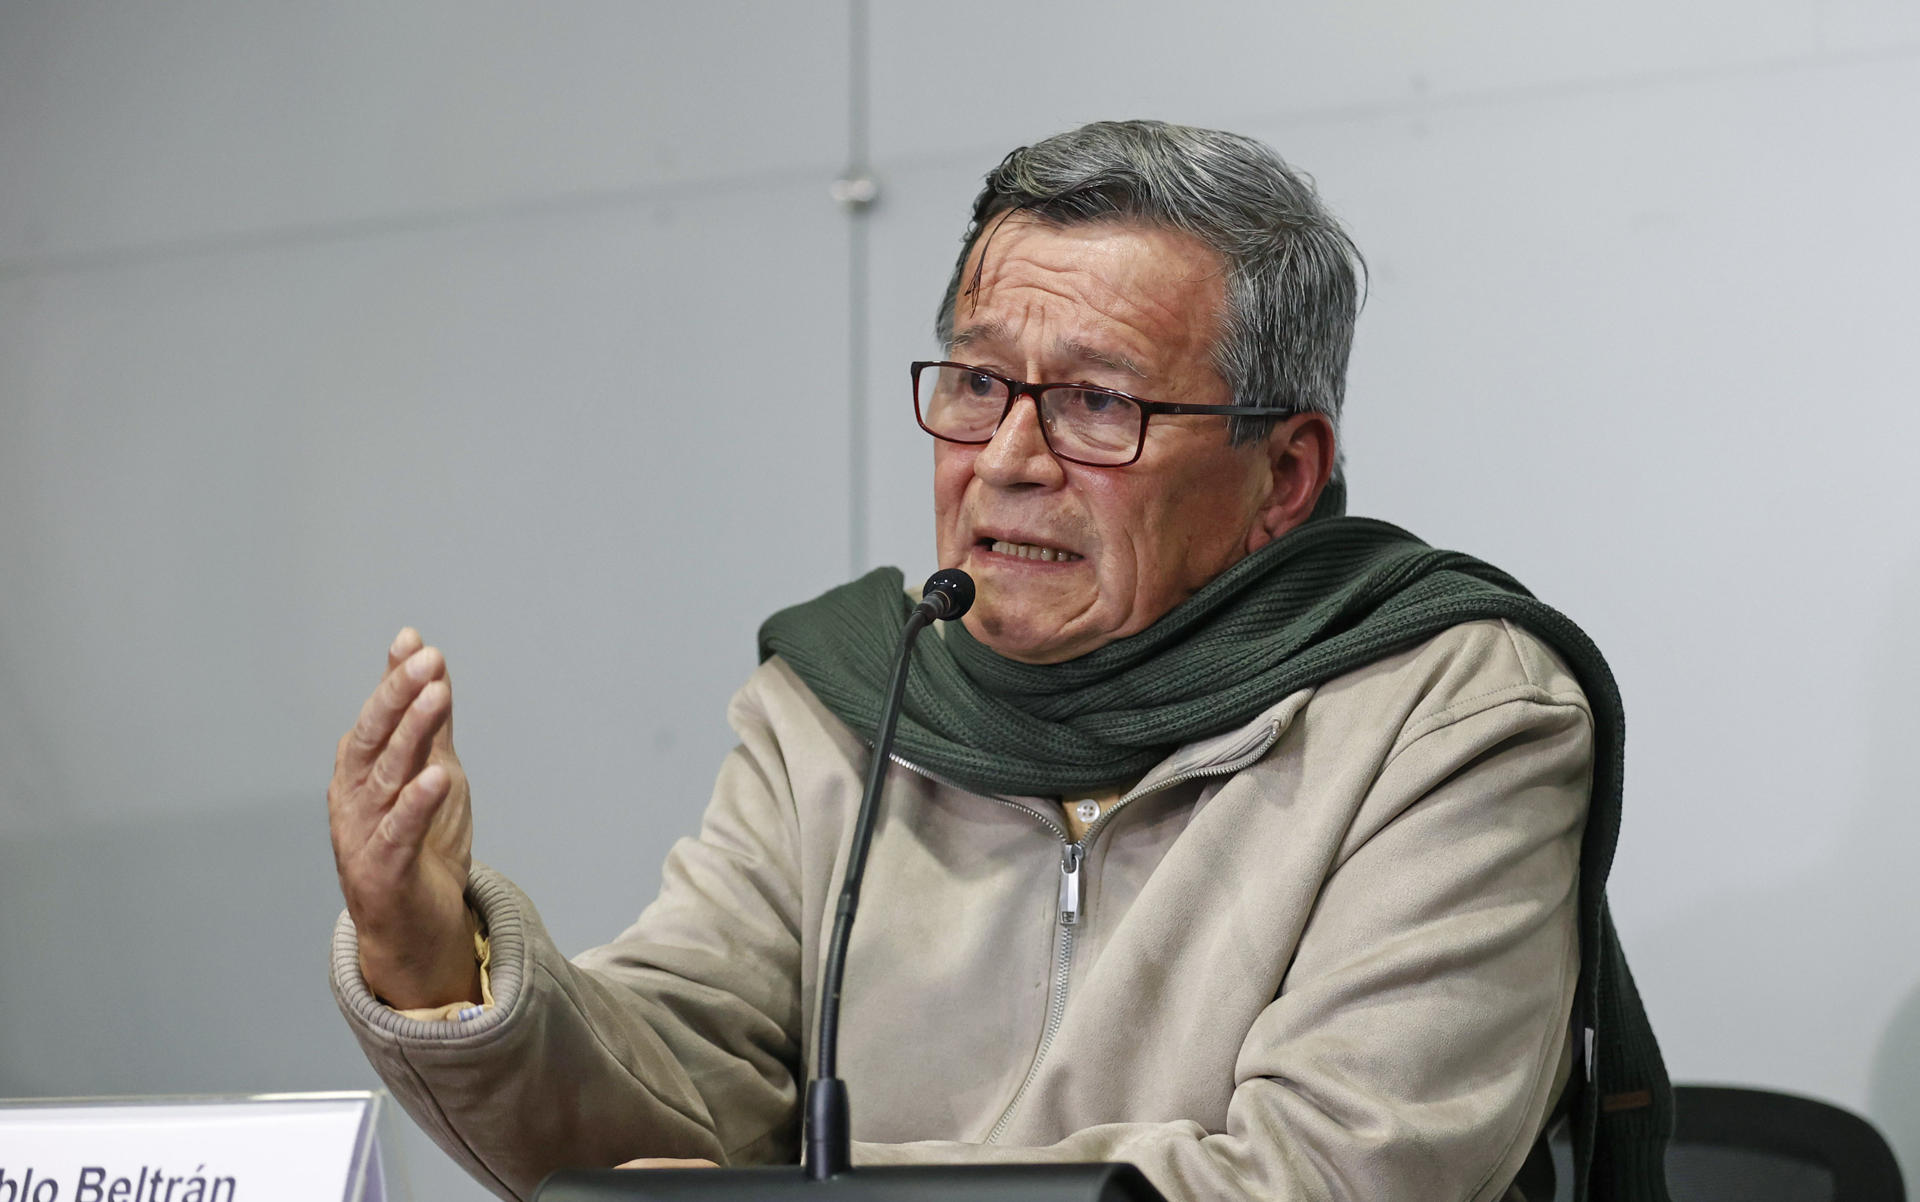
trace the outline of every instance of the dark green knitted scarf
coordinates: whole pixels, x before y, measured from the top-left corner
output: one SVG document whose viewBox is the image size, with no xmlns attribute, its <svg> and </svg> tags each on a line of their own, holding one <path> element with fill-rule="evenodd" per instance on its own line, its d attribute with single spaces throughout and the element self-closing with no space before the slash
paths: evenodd
<svg viewBox="0 0 1920 1202">
<path fill-rule="evenodd" d="M 1593 711 L 1596 741 L 1591 804 L 1582 848 L 1580 1025 L 1593 1031 L 1597 1051 L 1573 1111 L 1577 1199 L 1665 1201 L 1664 1148 L 1671 1125 L 1671 1094 L 1661 1057 L 1612 927 L 1604 890 L 1620 827 L 1624 726 L 1621 700 L 1608 664 L 1585 633 L 1502 571 L 1468 556 L 1430 547 L 1400 528 L 1368 519 L 1333 517 L 1309 522 L 1235 565 L 1146 630 L 1063 664 L 1031 665 L 1001 658 L 956 623 L 917 644 L 895 746 L 900 757 L 983 794 L 1058 794 L 1132 782 L 1184 743 L 1238 727 L 1292 692 L 1358 669 L 1465 621 L 1510 619 L 1552 646 L 1575 672 Z M 909 606 L 900 571 L 886 567 L 768 619 L 759 634 L 760 657 L 782 656 L 826 707 L 862 736 L 871 736 Z"/>
</svg>

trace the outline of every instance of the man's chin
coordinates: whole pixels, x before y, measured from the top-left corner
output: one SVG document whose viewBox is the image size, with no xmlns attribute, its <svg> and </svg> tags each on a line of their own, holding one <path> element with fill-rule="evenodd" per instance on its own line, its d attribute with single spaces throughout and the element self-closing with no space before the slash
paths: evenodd
<svg viewBox="0 0 1920 1202">
<path fill-rule="evenodd" d="M 1043 615 L 1008 614 L 993 607 L 977 605 L 962 621 L 976 640 L 1003 657 L 1024 663 L 1041 664 L 1056 663 L 1075 658 L 1090 649 L 1080 645 L 1081 641 L 1064 629 L 1059 619 L 1050 619 Z"/>
</svg>

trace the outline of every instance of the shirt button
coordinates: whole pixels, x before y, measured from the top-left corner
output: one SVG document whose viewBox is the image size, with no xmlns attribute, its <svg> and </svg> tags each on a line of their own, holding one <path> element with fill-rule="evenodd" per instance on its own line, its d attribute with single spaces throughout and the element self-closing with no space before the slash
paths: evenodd
<svg viewBox="0 0 1920 1202">
<path fill-rule="evenodd" d="M 1100 807 L 1097 801 L 1089 799 L 1080 801 L 1077 805 L 1075 811 L 1076 815 L 1081 822 L 1088 823 L 1095 821 L 1100 815 Z"/>
</svg>

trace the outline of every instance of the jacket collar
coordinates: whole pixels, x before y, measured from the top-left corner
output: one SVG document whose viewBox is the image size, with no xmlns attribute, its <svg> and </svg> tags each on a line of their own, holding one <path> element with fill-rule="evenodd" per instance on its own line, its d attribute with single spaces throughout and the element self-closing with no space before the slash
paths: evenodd
<svg viewBox="0 0 1920 1202">
<path fill-rule="evenodd" d="M 1234 774 L 1259 760 L 1280 739 L 1316 691 L 1311 687 L 1295 691 L 1237 728 L 1180 747 L 1166 757 L 1122 796 L 1125 802 L 1185 778 Z M 895 763 L 942 786 L 962 792 L 973 791 L 894 752 L 889 758 Z M 1030 808 L 1041 798 L 994 794 L 997 799 Z"/>
<path fill-rule="evenodd" d="M 1293 722 L 1316 691 L 1310 687 L 1291 693 L 1238 728 L 1181 746 L 1153 768 L 1124 797 L 1125 801 L 1160 788 L 1182 778 L 1231 774 L 1249 766 L 1266 754 Z"/>
</svg>

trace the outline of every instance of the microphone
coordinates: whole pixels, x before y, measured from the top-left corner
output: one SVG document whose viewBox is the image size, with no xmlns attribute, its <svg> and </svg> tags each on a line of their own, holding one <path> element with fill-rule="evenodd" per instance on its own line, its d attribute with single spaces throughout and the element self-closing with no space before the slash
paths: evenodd
<svg viewBox="0 0 1920 1202">
<path fill-rule="evenodd" d="M 923 598 L 915 610 L 928 609 L 931 618 L 942 620 L 958 620 L 970 609 L 975 597 L 975 585 L 970 576 L 960 569 L 943 569 L 930 576 L 923 587 Z"/>
<path fill-rule="evenodd" d="M 846 951 L 877 814 L 879 798 L 910 665 L 910 650 L 920 631 L 934 620 L 957 620 L 969 610 L 976 594 L 973 580 L 960 569 L 941 569 L 925 582 L 922 601 L 909 613 L 902 635 L 897 662 L 882 706 L 873 752 L 828 949 L 818 1024 L 816 1077 L 808 1084 L 806 1103 L 806 1170 L 808 1178 L 821 1182 L 850 1169 L 850 1116 L 846 1087 L 837 1076 L 837 1036 Z"/>
</svg>

